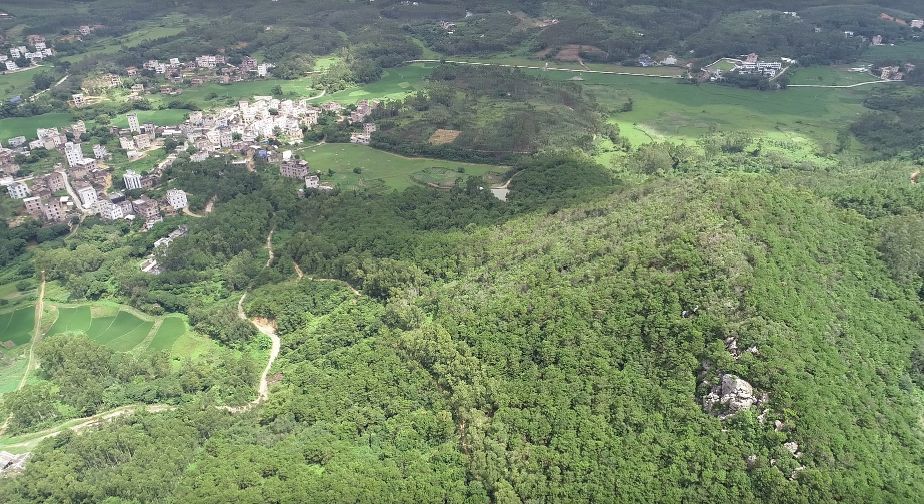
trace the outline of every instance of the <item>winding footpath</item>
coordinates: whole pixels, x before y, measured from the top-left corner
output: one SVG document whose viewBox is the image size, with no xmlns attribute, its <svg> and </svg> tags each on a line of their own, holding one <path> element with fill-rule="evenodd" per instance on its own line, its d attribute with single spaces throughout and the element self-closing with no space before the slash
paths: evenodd
<svg viewBox="0 0 924 504">
<path fill-rule="evenodd" d="M 144 405 L 134 404 L 119 407 L 87 417 L 68 420 L 57 426 L 36 432 L 23 434 L 22 441 L 8 444 L 0 443 L 0 448 L 6 450 L 31 449 L 41 441 L 68 431 L 79 433 L 89 428 L 98 426 L 105 422 L 142 411 L 156 413 L 177 410 L 177 405 L 157 404 Z M 216 406 L 216 408 L 235 414 L 246 413 L 269 399 L 269 374 L 280 352 L 281 341 L 273 327 L 254 319 L 248 319 L 242 304 L 247 294 L 246 292 L 239 298 L 237 307 L 238 317 L 242 320 L 247 320 L 261 333 L 271 339 L 271 347 L 269 357 L 260 377 L 257 387 L 257 397 L 248 403 L 237 406 Z M 25 385 L 30 369 L 36 367 L 33 350 L 41 335 L 40 317 L 44 307 L 45 275 L 43 271 L 36 311 L 35 333 L 29 353 L 29 361 L 24 375 L 17 390 Z M 267 236 L 266 247 L 269 253 L 269 258 L 263 269 L 270 265 L 275 257 L 272 245 L 273 229 Z M 6 431 L 9 417 L 0 428 L 0 436 Z"/>
</svg>

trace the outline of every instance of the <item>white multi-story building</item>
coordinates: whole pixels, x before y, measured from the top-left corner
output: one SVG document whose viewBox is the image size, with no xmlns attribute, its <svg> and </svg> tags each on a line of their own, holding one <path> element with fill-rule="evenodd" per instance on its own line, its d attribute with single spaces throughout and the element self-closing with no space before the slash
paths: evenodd
<svg viewBox="0 0 924 504">
<path fill-rule="evenodd" d="M 15 182 L 7 186 L 8 191 L 11 198 L 16 199 L 24 199 L 30 196 L 31 192 L 29 188 L 25 183 L 19 182 Z"/>
<path fill-rule="evenodd" d="M 108 201 L 101 201 L 99 207 L 100 212 L 100 216 L 104 219 L 111 220 L 115 220 L 120 219 L 124 217 L 124 212 L 121 206 L 112 203 Z"/>
<path fill-rule="evenodd" d="M 129 128 L 132 133 L 141 133 L 140 124 L 137 116 L 135 113 L 131 113 L 127 115 Z"/>
<path fill-rule="evenodd" d="M 64 147 L 65 154 L 67 162 L 69 167 L 74 167 L 81 163 L 84 157 L 80 143 L 67 142 Z"/>
<path fill-rule="evenodd" d="M 167 202 L 176 210 L 184 208 L 188 206 L 187 196 L 185 192 L 179 189 L 171 189 L 167 191 L 166 196 Z"/>
<path fill-rule="evenodd" d="M 109 157 L 108 149 L 103 145 L 97 144 L 93 146 L 94 157 L 97 159 L 105 159 Z"/>
<path fill-rule="evenodd" d="M 123 177 L 124 184 L 126 188 L 130 190 L 135 189 L 142 189 L 142 179 L 141 175 L 136 172 L 132 170 L 128 170 Z"/>
<path fill-rule="evenodd" d="M 142 134 L 134 137 L 135 145 L 137 149 L 142 150 L 149 148 L 151 145 L 151 139 L 148 135 Z"/>
<path fill-rule="evenodd" d="M 305 181 L 306 188 L 311 189 L 315 189 L 319 188 L 320 183 L 319 182 L 319 177 L 316 175 L 310 175 L 305 177 L 304 181 Z"/>
<path fill-rule="evenodd" d="M 76 191 L 79 197 L 84 208 L 90 208 L 98 201 L 98 197 L 95 188 L 88 184 L 78 187 Z"/>
<path fill-rule="evenodd" d="M 227 148 L 231 146 L 233 142 L 233 135 L 231 129 L 226 127 L 219 130 L 219 143 L 221 148 Z"/>
<path fill-rule="evenodd" d="M 85 103 L 85 99 L 83 94 L 81 93 L 77 93 L 72 95 L 72 100 L 74 104 L 75 107 L 81 107 L 86 104 Z"/>
</svg>

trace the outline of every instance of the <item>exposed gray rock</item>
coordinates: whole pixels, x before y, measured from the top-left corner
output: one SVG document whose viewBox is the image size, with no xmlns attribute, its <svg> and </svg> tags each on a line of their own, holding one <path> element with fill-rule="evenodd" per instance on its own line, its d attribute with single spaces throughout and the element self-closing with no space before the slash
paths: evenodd
<svg viewBox="0 0 924 504">
<path fill-rule="evenodd" d="M 722 419 L 726 418 L 739 412 L 748 409 L 757 403 L 752 386 L 746 381 L 733 374 L 722 374 L 720 383 L 712 387 L 709 392 L 703 399 L 703 405 L 707 412 L 714 413 Z"/>
</svg>

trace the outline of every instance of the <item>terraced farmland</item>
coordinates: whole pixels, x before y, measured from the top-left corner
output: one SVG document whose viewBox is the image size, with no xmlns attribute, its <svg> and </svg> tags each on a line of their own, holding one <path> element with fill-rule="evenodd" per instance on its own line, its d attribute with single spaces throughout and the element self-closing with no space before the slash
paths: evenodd
<svg viewBox="0 0 924 504">
<path fill-rule="evenodd" d="M 72 306 L 57 306 L 57 319 L 47 332 L 46 337 L 73 331 L 86 333 L 91 340 L 121 352 L 154 351 L 165 351 L 175 356 L 201 355 L 215 344 L 209 340 L 190 332 L 184 319 L 175 315 L 160 318 L 144 316 L 133 310 L 118 305 L 98 304 L 90 304 Z"/>
</svg>

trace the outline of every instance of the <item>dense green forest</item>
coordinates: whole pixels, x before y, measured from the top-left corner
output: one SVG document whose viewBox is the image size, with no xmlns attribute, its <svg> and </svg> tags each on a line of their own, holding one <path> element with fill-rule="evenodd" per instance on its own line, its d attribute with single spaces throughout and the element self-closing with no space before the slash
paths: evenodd
<svg viewBox="0 0 924 504">
<path fill-rule="evenodd" d="M 915 433 L 921 409 L 920 367 L 920 310 L 921 262 L 913 274 L 891 274 L 888 246 L 922 238 L 922 226 L 911 224 L 879 238 L 872 220 L 815 192 L 794 188 L 768 174 L 729 175 L 657 180 L 586 199 L 535 199 L 534 210 L 504 218 L 482 204 L 483 217 L 460 229 L 447 222 L 438 234 L 403 226 L 424 241 L 392 254 L 365 263 L 361 298 L 334 283 L 306 281 L 268 284 L 254 292 L 247 310 L 277 320 L 284 345 L 278 372 L 283 376 L 267 406 L 237 419 L 194 404 L 171 413 L 125 419 L 110 428 L 45 443 L 35 454 L 29 471 L 0 485 L 6 501 L 163 500 L 173 502 L 285 500 L 288 494 L 309 501 L 577 501 L 606 500 L 828 502 L 856 499 L 912 502 L 921 491 L 921 437 Z M 735 373 L 767 396 L 766 401 L 723 421 L 703 411 L 704 385 L 721 373 Z M 738 356 L 728 350 L 729 338 L 756 351 Z M 385 197 L 412 208 L 415 191 Z M 797 458 L 783 445 L 798 442 Z M 439 212 L 433 202 L 422 216 Z M 292 247 L 306 239 L 292 234 Z"/>
<path fill-rule="evenodd" d="M 619 502 L 787 503 L 920 502 L 924 489 L 924 190 L 919 179 L 924 166 L 924 73 L 827 103 L 851 109 L 840 129 L 821 141 L 801 128 L 808 118 L 757 131 L 726 127 L 727 102 L 747 101 L 759 92 L 648 77 L 645 82 L 669 83 L 635 102 L 619 86 L 503 67 L 433 63 L 409 92 L 384 102 L 369 115 L 378 128 L 361 152 L 440 166 L 463 160 L 493 165 L 485 178 L 445 168 L 455 180 L 435 188 L 417 180 L 396 186 L 340 185 L 326 191 L 280 175 L 279 164 L 226 151 L 196 162 L 180 151 L 163 173 L 164 186 L 184 189 L 194 214 L 173 213 L 144 233 L 140 223 L 87 216 L 45 227 L 30 218 L 0 224 L 0 311 L 33 310 L 44 295 L 34 346 L 0 347 L 3 359 L 35 354 L 35 369 L 17 390 L 7 374 L 0 409 L 0 450 L 32 452 L 23 472 L 0 478 L 1 503 L 441 502 L 446 503 Z M 99 38 L 122 35 L 170 15 L 176 34 L 144 40 L 107 55 L 64 45 L 61 53 L 73 62 L 44 70 L 36 90 L 72 71 L 73 78 L 35 103 L 0 108 L 0 116 L 32 115 L 60 108 L 86 74 L 162 58 L 223 52 L 233 60 L 255 54 L 277 63 L 282 79 L 310 77 L 351 109 L 409 59 L 455 55 L 552 58 L 565 46 L 579 44 L 582 61 L 637 64 L 640 53 L 670 52 L 698 62 L 752 51 L 822 64 L 854 61 L 868 45 L 842 31 L 907 40 L 920 33 L 877 16 L 924 17 L 919 0 L 842 5 L 831 0 L 785 1 L 652 0 L 648 3 L 513 0 L 194 2 L 8 0 L 22 30 L 66 34 L 82 23 L 101 23 Z M 93 329 L 50 331 L 54 311 L 81 303 L 105 305 L 159 320 L 172 317 L 203 346 L 117 351 L 94 338 Z M 308 161 L 362 127 L 327 111 L 302 146 L 281 147 Z M 92 123 L 86 142 L 115 140 L 114 116 L 152 104 L 143 101 L 79 109 L 74 116 Z M 695 121 L 696 136 L 669 133 L 635 122 L 634 107 L 681 128 Z M 338 172 L 364 173 L 335 150 L 330 169 L 317 170 L 325 183 Z M 673 107 L 690 107 L 684 91 L 701 93 L 703 125 Z M 124 414 L 45 438 L 48 432 L 112 410 Z M 771 115 L 760 101 L 736 125 Z M 201 105 L 180 95 L 170 107 L 189 111 Z M 146 257 L 158 260 L 159 275 L 139 270 Z M 20 158 L 27 174 L 43 160 Z M 188 232 L 155 247 L 182 224 Z M 257 382 L 273 340 L 265 382 Z"/>
</svg>

